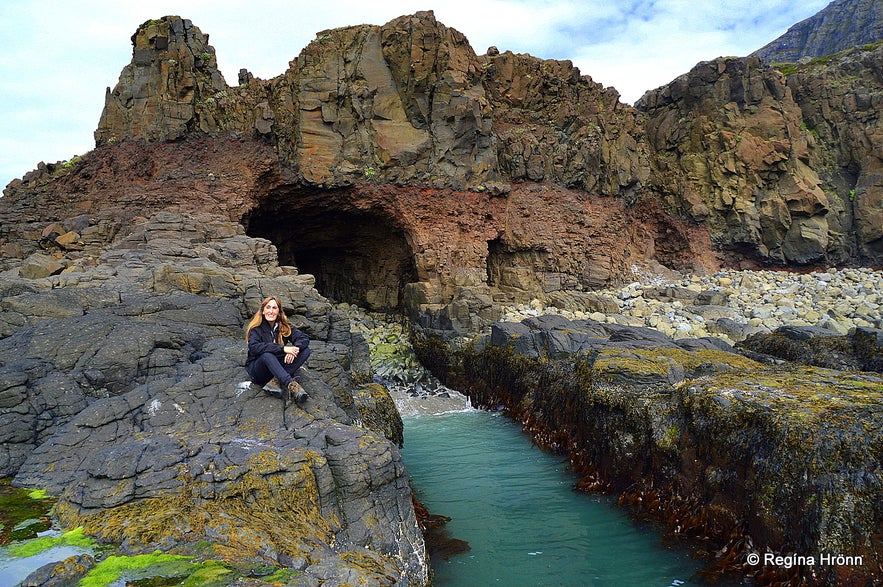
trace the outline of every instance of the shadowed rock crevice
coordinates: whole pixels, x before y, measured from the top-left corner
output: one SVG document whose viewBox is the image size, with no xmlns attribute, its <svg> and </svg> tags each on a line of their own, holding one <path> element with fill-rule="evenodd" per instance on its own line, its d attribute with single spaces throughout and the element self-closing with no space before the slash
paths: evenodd
<svg viewBox="0 0 883 587">
<path fill-rule="evenodd" d="M 323 202 L 313 202 L 306 198 L 271 197 L 249 216 L 248 234 L 269 239 L 277 247 L 280 263 L 297 267 L 300 272 L 315 275 L 317 291 L 328 298 L 361 306 L 374 311 L 402 311 L 405 286 L 418 280 L 412 248 L 405 232 L 395 219 L 380 211 L 347 209 Z"/>
</svg>

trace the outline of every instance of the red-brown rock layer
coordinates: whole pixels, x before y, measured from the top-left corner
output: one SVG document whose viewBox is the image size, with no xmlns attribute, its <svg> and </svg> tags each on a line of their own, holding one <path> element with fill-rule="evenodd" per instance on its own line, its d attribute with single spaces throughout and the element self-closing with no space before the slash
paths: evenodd
<svg viewBox="0 0 883 587">
<path fill-rule="evenodd" d="M 491 50 L 478 57 L 462 34 L 437 22 L 429 11 L 375 26 L 363 25 L 320 32 L 280 77 L 262 81 L 242 71 L 238 88 L 225 85 L 206 35 L 186 19 L 167 17 L 142 24 L 133 37 L 133 59 L 107 96 L 92 152 L 63 164 L 45 165 L 8 185 L 0 207 L 0 243 L 9 267 L 41 249 L 67 255 L 92 255 L 126 228 L 126 219 L 163 209 L 216 213 L 274 241 L 282 260 L 316 275 L 320 292 L 375 308 L 429 311 L 440 324 L 493 304 L 542 298 L 559 289 L 586 290 L 632 280 L 635 270 L 712 270 L 722 263 L 788 265 L 881 264 L 880 137 L 873 113 L 879 111 L 881 77 L 874 67 L 880 48 L 800 71 L 790 80 L 753 58 L 712 60 L 641 99 L 637 109 L 620 103 L 616 91 L 597 84 L 568 63 Z M 468 311 L 455 305 L 465 295 Z"/>
</svg>

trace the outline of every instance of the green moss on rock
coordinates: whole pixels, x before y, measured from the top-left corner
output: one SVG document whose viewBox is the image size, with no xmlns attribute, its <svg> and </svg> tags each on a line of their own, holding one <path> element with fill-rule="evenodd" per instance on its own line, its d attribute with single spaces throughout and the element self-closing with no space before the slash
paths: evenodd
<svg viewBox="0 0 883 587">
<path fill-rule="evenodd" d="M 94 540 L 88 536 L 84 535 L 82 526 L 59 535 L 39 537 L 10 546 L 8 552 L 11 556 L 18 557 L 29 557 L 45 551 L 57 546 L 71 546 L 78 547 L 88 550 L 95 548 L 96 544 Z"/>
<path fill-rule="evenodd" d="M 50 527 L 49 514 L 55 503 L 55 499 L 48 496 L 44 490 L 36 489 L 23 489 L 11 487 L 9 478 L 0 479 L 0 545 L 6 544 L 11 540 L 23 540 L 33 538 L 40 532 L 46 530 Z"/>
<path fill-rule="evenodd" d="M 172 555 L 155 552 L 155 553 L 132 556 L 108 556 L 94 566 L 79 583 L 80 587 L 107 587 L 121 578 L 134 579 L 155 576 L 190 576 L 194 570 L 194 565 L 191 557 Z"/>
</svg>

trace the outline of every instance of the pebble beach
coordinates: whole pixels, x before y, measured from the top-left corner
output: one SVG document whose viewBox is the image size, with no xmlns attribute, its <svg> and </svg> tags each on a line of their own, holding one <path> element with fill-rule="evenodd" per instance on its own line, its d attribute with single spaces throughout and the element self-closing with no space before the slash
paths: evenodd
<svg viewBox="0 0 883 587">
<path fill-rule="evenodd" d="M 781 326 L 813 326 L 828 329 L 834 334 L 845 334 L 855 327 L 883 328 L 883 271 L 866 268 L 847 268 L 805 273 L 764 270 L 747 271 L 725 270 L 706 275 L 690 275 L 677 280 L 647 279 L 631 283 L 619 288 L 592 292 L 617 305 L 617 313 L 550 307 L 535 300 L 529 304 L 506 308 L 503 321 L 519 321 L 530 316 L 552 313 L 560 314 L 570 319 L 590 319 L 602 322 L 651 327 L 677 339 L 713 336 L 733 344 L 755 333 L 768 333 Z"/>
</svg>

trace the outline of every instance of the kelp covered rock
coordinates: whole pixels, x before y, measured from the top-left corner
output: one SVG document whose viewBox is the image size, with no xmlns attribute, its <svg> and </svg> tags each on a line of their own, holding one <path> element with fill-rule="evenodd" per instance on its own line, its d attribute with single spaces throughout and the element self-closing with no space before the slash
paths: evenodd
<svg viewBox="0 0 883 587">
<path fill-rule="evenodd" d="M 382 435 L 392 442 L 396 443 L 400 448 L 404 443 L 403 423 L 392 397 L 386 387 L 378 383 L 371 383 L 359 387 L 353 392 L 355 404 L 361 415 L 362 425 L 367 428 Z"/>
<path fill-rule="evenodd" d="M 620 327 L 613 334 L 597 323 L 567 322 L 557 316 L 540 329 L 535 324 L 500 324 L 475 345 L 449 353 L 437 344 L 419 344 L 422 353 L 448 354 L 432 364 L 447 366 L 440 374 L 466 391 L 477 405 L 504 407 L 540 445 L 567 454 L 581 476 L 580 488 L 618 493 L 621 503 L 667 523 L 673 534 L 698 539 L 714 562 L 708 573 L 733 572 L 753 577 L 758 585 L 780 581 L 824 585 L 861 585 L 882 579 L 879 570 L 883 549 L 875 537 L 883 520 L 883 378 L 878 374 L 760 363 L 719 346 L 641 336 L 645 329 Z M 749 553 L 813 556 L 816 564 L 801 566 L 751 565 Z M 821 556 L 841 554 L 853 557 L 851 566 L 824 564 Z"/>
<path fill-rule="evenodd" d="M 869 328 L 856 328 L 846 335 L 839 336 L 826 329 L 802 327 L 781 327 L 769 334 L 754 334 L 736 346 L 755 352 L 766 354 L 802 364 L 845 370 L 883 371 L 883 331 Z"/>
</svg>

